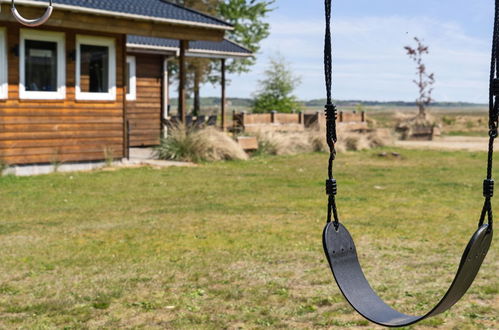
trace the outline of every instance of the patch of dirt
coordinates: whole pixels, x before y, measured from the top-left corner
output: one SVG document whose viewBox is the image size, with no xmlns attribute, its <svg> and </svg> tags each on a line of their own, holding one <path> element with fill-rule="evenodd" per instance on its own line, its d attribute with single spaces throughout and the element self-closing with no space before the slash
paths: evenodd
<svg viewBox="0 0 499 330">
<path fill-rule="evenodd" d="M 425 149 L 448 150 L 455 150 L 478 151 L 488 151 L 488 138 L 484 137 L 477 137 L 455 136 L 446 136 L 444 137 L 438 137 L 431 141 L 396 141 L 395 146 L 404 148 Z"/>
</svg>

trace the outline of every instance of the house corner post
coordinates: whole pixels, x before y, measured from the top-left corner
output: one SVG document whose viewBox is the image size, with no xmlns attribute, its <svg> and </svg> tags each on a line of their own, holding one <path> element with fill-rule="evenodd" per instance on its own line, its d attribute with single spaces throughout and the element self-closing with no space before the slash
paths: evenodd
<svg viewBox="0 0 499 330">
<path fill-rule="evenodd" d="M 222 131 L 226 131 L 226 60 L 222 58 L 221 63 L 221 127 Z"/>
<path fill-rule="evenodd" d="M 178 115 L 181 122 L 185 124 L 186 122 L 186 63 L 186 51 L 188 47 L 189 42 L 186 40 L 181 40 L 180 43 L 179 66 L 179 86 L 178 109 Z"/>
</svg>

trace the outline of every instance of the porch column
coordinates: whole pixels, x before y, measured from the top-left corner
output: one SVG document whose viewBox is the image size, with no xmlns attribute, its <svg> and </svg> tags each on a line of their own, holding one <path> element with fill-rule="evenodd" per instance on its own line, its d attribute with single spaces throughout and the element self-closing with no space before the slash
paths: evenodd
<svg viewBox="0 0 499 330">
<path fill-rule="evenodd" d="M 181 40 L 180 43 L 179 66 L 179 86 L 178 109 L 178 114 L 181 122 L 184 123 L 186 122 L 186 81 L 186 66 L 185 68 L 186 51 L 188 47 L 188 40 Z"/>
<path fill-rule="evenodd" d="M 169 113 L 170 107 L 169 92 L 170 94 L 169 87 L 168 64 L 168 57 L 165 56 L 163 59 L 163 77 L 162 88 L 163 86 L 162 95 L 163 100 L 162 104 L 161 125 L 161 130 L 163 134 L 163 138 L 166 138 L 168 134 L 168 128 L 166 123 L 170 115 Z"/>
<path fill-rule="evenodd" d="M 123 109 L 123 155 L 126 159 L 130 159 L 130 124 L 128 116 L 127 102 L 126 97 L 126 88 L 129 84 L 129 78 L 127 74 L 128 70 L 127 55 L 127 35 L 122 35 L 121 49 L 122 55 L 122 73 L 123 99 L 122 103 Z"/>
<path fill-rule="evenodd" d="M 221 59 L 221 127 L 222 131 L 226 131 L 226 61 L 225 59 Z"/>
</svg>

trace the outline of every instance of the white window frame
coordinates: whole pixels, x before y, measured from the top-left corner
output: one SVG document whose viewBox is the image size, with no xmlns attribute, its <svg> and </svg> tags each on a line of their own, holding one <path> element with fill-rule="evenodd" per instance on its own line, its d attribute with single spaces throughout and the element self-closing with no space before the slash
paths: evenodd
<svg viewBox="0 0 499 330">
<path fill-rule="evenodd" d="M 114 38 L 110 38 L 84 35 L 77 35 L 76 40 L 76 100 L 113 101 L 117 100 L 116 99 L 116 47 Z M 82 92 L 80 84 L 81 80 L 81 45 L 101 46 L 105 46 L 109 48 L 109 63 L 108 82 L 109 86 L 108 93 L 102 93 Z"/>
<path fill-rule="evenodd" d="M 128 91 L 126 95 L 126 100 L 129 101 L 135 101 L 137 98 L 137 87 L 136 66 L 136 57 L 134 56 L 127 56 L 127 57 L 126 61 L 129 66 L 129 70 L 128 75 L 130 76 L 125 78 L 128 79 Z"/>
<path fill-rule="evenodd" d="M 0 99 L 8 99 L 8 65 L 7 61 L 8 61 L 7 55 L 6 36 L 6 29 L 1 27 L 0 28 Z"/>
<path fill-rule="evenodd" d="M 19 64 L 20 81 L 19 88 L 19 95 L 20 99 L 60 100 L 65 99 L 66 95 L 66 67 L 65 44 L 65 34 L 61 32 L 53 32 L 34 30 L 21 29 L 20 34 L 20 40 L 19 55 L 20 59 Z M 32 40 L 52 42 L 57 42 L 57 91 L 27 91 L 25 86 L 26 82 L 25 71 L 25 39 Z"/>
</svg>

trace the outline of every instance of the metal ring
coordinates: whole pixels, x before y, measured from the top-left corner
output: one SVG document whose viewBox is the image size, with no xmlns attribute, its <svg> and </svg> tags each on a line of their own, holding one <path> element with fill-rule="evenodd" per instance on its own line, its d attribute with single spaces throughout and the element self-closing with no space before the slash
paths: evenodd
<svg viewBox="0 0 499 330">
<path fill-rule="evenodd" d="M 17 10 L 15 6 L 15 0 L 11 0 L 11 11 L 15 19 L 20 23 L 26 26 L 31 27 L 36 27 L 45 24 L 49 19 L 50 18 L 53 11 L 53 1 L 49 0 L 49 5 L 46 10 L 44 14 L 39 18 L 35 19 L 27 19 L 22 16 Z"/>
</svg>

